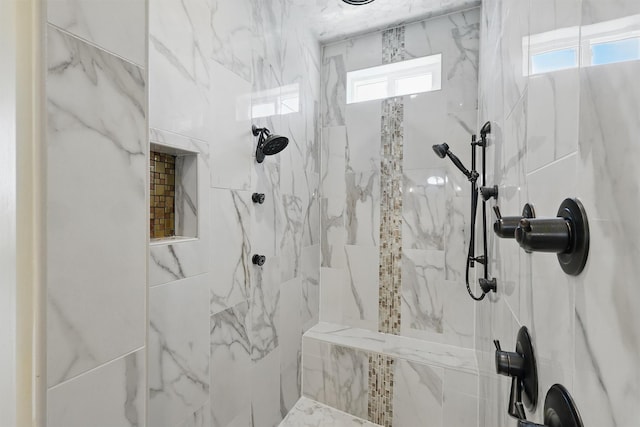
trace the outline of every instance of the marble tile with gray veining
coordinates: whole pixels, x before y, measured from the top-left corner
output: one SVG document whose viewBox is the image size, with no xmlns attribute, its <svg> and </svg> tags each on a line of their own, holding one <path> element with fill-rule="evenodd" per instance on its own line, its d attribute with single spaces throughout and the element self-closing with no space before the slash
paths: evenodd
<svg viewBox="0 0 640 427">
<path fill-rule="evenodd" d="M 176 157 L 175 170 L 176 179 L 175 186 L 175 217 L 176 215 L 175 231 L 177 236 L 198 236 L 198 217 L 199 213 L 198 208 L 199 203 L 198 196 L 198 161 L 197 156 L 180 155 Z"/>
<path fill-rule="evenodd" d="M 423 425 L 438 427 L 443 425 L 443 404 L 444 370 L 402 360 L 395 363 L 393 403 L 393 425 L 399 427 L 411 427 Z M 447 426 L 458 426 L 458 424 L 447 424 Z"/>
<path fill-rule="evenodd" d="M 279 317 L 280 292 L 279 285 L 275 285 L 275 289 L 268 289 L 274 286 L 267 283 L 271 280 L 269 274 L 265 274 L 261 269 L 257 268 L 255 272 L 255 281 L 252 291 L 252 297 L 250 302 L 251 326 L 249 334 L 252 350 L 251 354 L 254 361 L 258 361 L 266 357 L 278 347 L 279 343 L 278 326 Z M 277 260 L 272 259 L 268 262 L 277 263 Z"/>
<path fill-rule="evenodd" d="M 211 408 L 209 404 L 204 404 L 206 405 L 196 411 L 190 416 L 178 427 L 212 427 Z"/>
<path fill-rule="evenodd" d="M 250 228 L 251 224 L 250 211 L 251 195 L 247 192 L 218 189 L 211 189 L 212 211 L 212 242 L 210 266 L 211 277 L 210 294 L 211 312 L 215 313 L 247 300 L 250 296 L 251 279 L 250 274 L 251 265 Z"/>
<path fill-rule="evenodd" d="M 182 2 L 162 1 L 154 1 L 149 4 L 149 83 L 150 127 L 166 130 L 210 142 L 213 135 L 211 127 L 212 107 L 211 87 L 213 82 L 211 53 L 213 41 L 211 24 L 212 8 L 208 0 L 186 0 Z"/>
<path fill-rule="evenodd" d="M 125 427 L 137 427 L 146 425 L 145 418 L 145 403 L 146 399 L 145 384 L 145 352 L 143 348 L 135 352 L 115 360 L 92 371 L 52 388 L 47 391 L 47 425 L 53 427 L 84 427 L 88 426 L 105 427 L 121 426 Z"/>
<path fill-rule="evenodd" d="M 402 276 L 402 315 L 403 321 L 402 326 L 403 334 L 411 329 L 428 331 L 438 334 L 444 333 L 444 301 L 445 285 L 444 280 L 445 272 L 443 251 L 433 251 L 405 249 L 403 253 Z"/>
<path fill-rule="evenodd" d="M 211 55 L 214 59 L 246 80 L 251 82 L 252 60 L 252 39 L 253 35 L 252 28 L 252 6 L 250 0 L 243 0 L 230 3 L 220 0 L 212 0 L 212 15 L 213 43 Z"/>
<path fill-rule="evenodd" d="M 47 16 L 48 22 L 68 32 L 92 43 L 106 50 L 144 67 L 147 65 L 145 47 L 146 31 L 146 2 L 142 0 L 123 0 L 101 1 L 79 0 L 52 0 L 47 3 Z"/>
<path fill-rule="evenodd" d="M 347 275 L 347 285 L 343 289 L 342 297 L 343 301 L 343 322 L 348 325 L 377 331 L 378 325 L 379 275 L 379 248 L 374 246 L 345 246 L 347 265 L 346 271 Z"/>
<path fill-rule="evenodd" d="M 51 386 L 89 370 L 144 345 L 145 267 L 146 214 L 145 193 L 147 169 L 146 162 L 146 142 L 145 77 L 142 69 L 83 42 L 49 25 L 47 29 L 47 231 L 47 290 L 48 296 L 47 335 L 47 383 Z"/>
<path fill-rule="evenodd" d="M 250 408 L 251 402 L 251 347 L 249 339 L 250 321 L 248 302 L 244 302 L 211 316 L 210 347 L 211 358 L 210 365 L 211 391 L 210 395 L 212 419 L 215 426 L 227 426 L 234 419 L 240 416 Z"/>
<path fill-rule="evenodd" d="M 346 213 L 345 223 L 347 238 L 346 245 L 371 246 L 378 246 L 380 238 L 380 191 L 379 173 L 376 169 L 372 171 L 357 173 L 347 173 L 345 177 L 346 179 Z"/>
<path fill-rule="evenodd" d="M 324 349 L 320 357 L 311 356 L 309 362 L 305 360 L 303 377 L 305 382 L 303 392 L 305 396 L 358 417 L 367 417 L 368 389 L 368 369 L 369 361 L 368 354 L 363 351 L 326 343 L 320 343 Z"/>
<path fill-rule="evenodd" d="M 209 395 L 209 329 L 208 325 L 209 313 L 207 298 L 208 291 L 207 276 L 202 275 L 169 284 L 150 288 L 149 305 L 150 316 L 149 335 L 149 424 L 160 427 L 165 426 L 174 426 L 183 421 L 206 403 Z"/>
<path fill-rule="evenodd" d="M 345 58 L 342 56 L 332 56 L 323 58 L 322 77 L 322 86 L 324 90 L 322 97 L 322 126 L 326 127 L 333 126 L 341 126 L 345 125 L 346 91 L 346 71 Z"/>
<path fill-rule="evenodd" d="M 447 175 L 445 170 L 434 169 L 410 170 L 404 172 L 402 238 L 403 236 L 403 249 L 425 249 L 443 251 L 445 247 L 445 225 L 447 221 L 446 210 L 447 194 L 446 187 Z"/>
<path fill-rule="evenodd" d="M 360 418 L 352 416 L 328 406 L 304 397 L 296 403 L 294 407 L 280 424 L 279 427 L 321 427 L 325 426 L 342 427 L 355 427 L 360 426 L 373 427 L 377 425 Z"/>
<path fill-rule="evenodd" d="M 320 286 L 320 245 L 315 245 L 302 248 L 301 265 L 302 291 L 301 314 L 301 319 L 304 332 L 319 322 Z"/>
</svg>

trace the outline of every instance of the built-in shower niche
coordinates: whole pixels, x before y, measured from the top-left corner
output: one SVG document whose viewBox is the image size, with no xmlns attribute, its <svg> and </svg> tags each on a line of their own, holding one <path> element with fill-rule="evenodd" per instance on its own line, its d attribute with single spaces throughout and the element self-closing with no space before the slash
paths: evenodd
<svg viewBox="0 0 640 427">
<path fill-rule="evenodd" d="M 198 237 L 197 157 L 197 153 L 153 143 L 150 146 L 150 196 L 149 200 L 150 218 L 150 237 L 152 242 L 157 242 L 165 240 L 176 240 L 194 238 Z"/>
</svg>

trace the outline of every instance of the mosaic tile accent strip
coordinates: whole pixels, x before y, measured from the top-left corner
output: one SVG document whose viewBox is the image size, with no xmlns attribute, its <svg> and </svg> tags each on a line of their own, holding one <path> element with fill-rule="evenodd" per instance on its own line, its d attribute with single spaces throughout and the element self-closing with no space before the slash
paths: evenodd
<svg viewBox="0 0 640 427">
<path fill-rule="evenodd" d="M 369 354 L 369 393 L 368 412 L 370 421 L 386 427 L 391 427 L 393 418 L 393 384 L 394 366 L 395 360 L 391 357 L 379 354 Z"/>
<path fill-rule="evenodd" d="M 152 239 L 166 238 L 175 236 L 175 190 L 176 168 L 176 156 L 157 152 L 151 151 L 150 156 L 150 235 Z"/>
<path fill-rule="evenodd" d="M 406 59 L 405 40 L 405 26 L 393 28 L 383 32 L 382 54 L 383 64 L 393 63 L 402 61 Z"/>
<path fill-rule="evenodd" d="M 381 176 L 380 180 L 381 190 L 379 290 L 379 332 L 399 335 L 401 323 L 402 223 L 403 147 L 404 133 L 404 106 L 403 97 L 384 99 L 382 107 L 381 130 Z M 368 414 L 371 421 L 387 427 L 392 427 L 393 411 L 394 358 L 375 354 L 370 356 L 369 367 L 369 391 Z M 405 49 L 405 27 L 397 27 L 383 32 L 383 63 L 387 64 L 404 60 L 406 56 Z"/>
<path fill-rule="evenodd" d="M 380 281 L 379 296 L 379 332 L 400 334 L 401 275 L 402 249 L 402 195 L 403 173 L 402 167 L 403 153 L 403 129 L 404 107 L 402 98 L 394 98 L 383 101 L 382 134 L 381 189 L 380 260 L 379 277 Z"/>
</svg>

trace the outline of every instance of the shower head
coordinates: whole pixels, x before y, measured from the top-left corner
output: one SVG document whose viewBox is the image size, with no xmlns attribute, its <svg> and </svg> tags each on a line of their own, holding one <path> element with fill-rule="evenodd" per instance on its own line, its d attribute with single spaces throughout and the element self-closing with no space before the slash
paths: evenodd
<svg viewBox="0 0 640 427">
<path fill-rule="evenodd" d="M 458 157 L 451 152 L 447 143 L 439 144 L 431 146 L 432 147 L 437 156 L 443 159 L 448 156 L 454 164 L 469 180 L 474 181 L 477 177 L 477 172 L 471 172 L 467 170 Z"/>
<path fill-rule="evenodd" d="M 283 136 L 277 135 L 272 135 L 267 128 L 258 128 L 254 125 L 252 128 L 252 132 L 254 136 L 259 136 L 258 143 L 256 150 L 256 161 L 261 164 L 264 160 L 265 156 L 269 156 L 277 154 L 284 150 L 287 146 L 289 142 L 289 139 Z"/>
<path fill-rule="evenodd" d="M 449 151 L 449 147 L 448 144 L 444 143 L 442 144 L 433 145 L 432 147 L 435 153 L 442 159 L 444 159 Z"/>
</svg>

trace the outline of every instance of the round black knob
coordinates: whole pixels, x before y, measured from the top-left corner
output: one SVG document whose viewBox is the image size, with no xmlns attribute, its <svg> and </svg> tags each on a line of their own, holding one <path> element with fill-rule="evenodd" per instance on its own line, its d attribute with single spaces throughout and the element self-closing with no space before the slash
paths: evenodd
<svg viewBox="0 0 640 427">
<path fill-rule="evenodd" d="M 263 193 L 253 193 L 252 196 L 252 200 L 254 203 L 263 204 L 265 200 L 265 194 Z"/>
<path fill-rule="evenodd" d="M 259 266 L 263 266 L 264 265 L 266 261 L 266 257 L 263 255 L 254 254 L 252 258 L 252 263 L 255 265 Z"/>
</svg>

